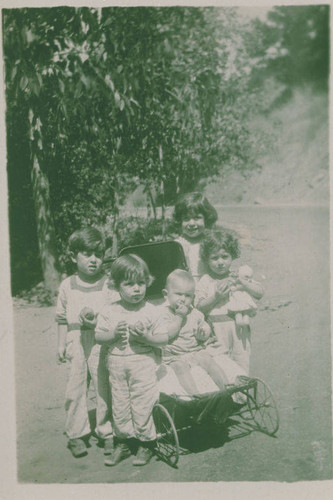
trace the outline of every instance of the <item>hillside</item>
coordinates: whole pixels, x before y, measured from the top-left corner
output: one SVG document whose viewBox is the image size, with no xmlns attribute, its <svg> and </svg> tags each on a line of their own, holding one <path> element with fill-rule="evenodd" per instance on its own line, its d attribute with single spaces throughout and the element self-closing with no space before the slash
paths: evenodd
<svg viewBox="0 0 333 500">
<path fill-rule="evenodd" d="M 267 204 L 276 203 L 317 204 L 328 203 L 329 197 L 328 138 L 328 97 L 324 94 L 314 94 L 309 90 L 299 90 L 294 92 L 292 98 L 286 103 L 265 116 L 256 117 L 251 125 L 253 133 L 263 132 L 268 139 L 265 153 L 258 157 L 258 163 L 263 167 L 260 172 L 254 172 L 250 177 L 246 178 L 239 173 L 232 172 L 226 173 L 207 186 L 205 190 L 210 200 L 215 203 L 239 203 L 250 204 L 254 203 Z"/>
</svg>

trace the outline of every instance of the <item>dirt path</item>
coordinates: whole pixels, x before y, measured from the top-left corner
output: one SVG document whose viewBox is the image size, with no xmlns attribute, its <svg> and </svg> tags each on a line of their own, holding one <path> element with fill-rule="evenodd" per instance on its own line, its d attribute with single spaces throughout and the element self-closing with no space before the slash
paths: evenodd
<svg viewBox="0 0 333 500">
<path fill-rule="evenodd" d="M 92 437 L 88 456 L 75 460 L 66 448 L 66 439 L 63 434 L 64 416 L 63 401 L 67 367 L 55 364 L 56 340 L 53 308 L 20 308 L 15 311 L 15 334 L 18 452 L 18 478 L 22 482 L 50 483 L 184 481 L 254 481 L 266 480 L 288 481 L 326 479 L 332 478 L 331 453 L 331 376 L 329 314 L 329 255 L 328 210 L 324 208 L 271 209 L 256 207 L 249 209 L 239 208 L 220 209 L 220 222 L 238 229 L 243 243 L 242 261 L 247 262 L 264 277 L 265 295 L 260 312 L 254 320 L 253 351 L 251 366 L 252 374 L 263 378 L 272 388 L 280 410 L 281 426 L 276 439 L 256 432 L 240 439 L 230 439 L 232 429 L 218 436 L 203 432 L 184 436 L 193 452 L 181 457 L 178 469 L 173 469 L 155 459 L 144 468 L 134 468 L 129 460 L 112 469 L 103 466 L 103 452 Z M 91 394 L 91 409 L 95 403 Z"/>
</svg>

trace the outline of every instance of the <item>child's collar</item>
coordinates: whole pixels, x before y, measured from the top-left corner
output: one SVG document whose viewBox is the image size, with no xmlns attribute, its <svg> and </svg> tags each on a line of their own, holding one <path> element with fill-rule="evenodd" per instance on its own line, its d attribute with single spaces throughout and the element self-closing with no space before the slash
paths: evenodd
<svg viewBox="0 0 333 500">
<path fill-rule="evenodd" d="M 91 283 L 85 281 L 80 278 L 77 273 L 76 273 L 71 276 L 71 288 L 83 291 L 97 291 L 102 290 L 106 281 L 107 277 L 106 275 L 103 275 L 98 278 L 95 282 Z"/>
<path fill-rule="evenodd" d="M 222 277 L 214 274 L 209 268 L 208 270 L 208 274 L 211 278 L 215 280 L 219 280 L 220 278 L 220 280 L 228 278 L 230 276 L 231 270 L 229 269 L 227 273 Z"/>
<path fill-rule="evenodd" d="M 143 300 L 137 304 L 129 304 L 131 303 L 124 301 L 121 297 L 119 302 L 126 310 L 131 311 L 137 311 L 141 309 L 146 303 L 146 299 Z"/>
<path fill-rule="evenodd" d="M 203 240 L 203 235 L 199 235 L 196 239 L 189 239 L 181 235 L 180 238 L 181 238 L 189 244 L 200 244 Z"/>
</svg>

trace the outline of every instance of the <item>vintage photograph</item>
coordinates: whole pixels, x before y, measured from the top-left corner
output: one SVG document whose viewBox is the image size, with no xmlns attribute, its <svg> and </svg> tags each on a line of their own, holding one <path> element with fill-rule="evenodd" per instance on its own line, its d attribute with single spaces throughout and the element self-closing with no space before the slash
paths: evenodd
<svg viewBox="0 0 333 500">
<path fill-rule="evenodd" d="M 330 314 L 329 133 L 330 4 L 240 6 L 192 5 L 98 6 L 7 6 L 1 9 L 11 295 L 13 304 L 17 480 L 18 484 L 284 482 L 332 480 L 332 430 Z"/>
</svg>

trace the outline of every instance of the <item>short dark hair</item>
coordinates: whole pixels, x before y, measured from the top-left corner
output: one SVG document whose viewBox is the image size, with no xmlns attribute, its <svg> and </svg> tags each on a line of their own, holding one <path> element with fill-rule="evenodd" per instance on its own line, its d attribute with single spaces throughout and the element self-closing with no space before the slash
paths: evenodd
<svg viewBox="0 0 333 500">
<path fill-rule="evenodd" d="M 222 249 L 231 255 L 232 259 L 237 259 L 240 255 L 240 251 L 237 237 L 235 235 L 232 231 L 224 230 L 222 231 L 217 230 L 213 231 L 206 231 L 203 239 L 200 246 L 200 256 L 203 261 L 206 262 L 211 254 L 216 251 Z"/>
<path fill-rule="evenodd" d="M 153 278 L 150 273 L 149 269 L 145 261 L 138 256 L 134 254 L 127 254 L 119 257 L 112 263 L 111 268 L 111 279 L 115 287 L 115 288 L 119 288 L 120 283 L 127 280 L 132 280 L 136 281 L 140 280 L 144 280 L 148 288 L 152 284 Z"/>
<path fill-rule="evenodd" d="M 191 192 L 193 193 L 188 193 L 180 197 L 176 203 L 174 209 L 174 219 L 179 225 L 187 217 L 195 216 L 199 214 L 203 215 L 206 227 L 211 228 L 218 218 L 217 213 L 215 209 L 208 200 L 202 193 L 198 192 Z"/>
<path fill-rule="evenodd" d="M 76 231 L 70 236 L 69 241 L 69 250 L 76 256 L 78 252 L 89 251 L 94 251 L 98 250 L 104 252 L 105 248 L 105 243 L 104 238 L 101 232 L 97 228 L 93 227 L 86 227 Z"/>
</svg>

